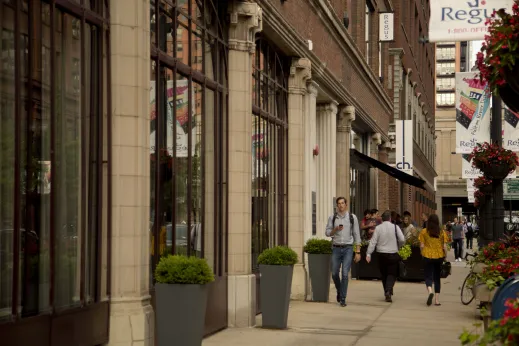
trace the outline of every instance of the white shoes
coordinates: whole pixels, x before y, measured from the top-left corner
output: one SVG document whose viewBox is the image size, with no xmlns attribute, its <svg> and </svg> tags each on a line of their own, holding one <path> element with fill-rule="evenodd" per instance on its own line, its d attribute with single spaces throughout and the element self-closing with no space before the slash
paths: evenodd
<svg viewBox="0 0 519 346">
<path fill-rule="evenodd" d="M 457 258 L 456 260 L 455 258 L 455 262 L 462 262 L 462 259 L 461 258 Z"/>
</svg>

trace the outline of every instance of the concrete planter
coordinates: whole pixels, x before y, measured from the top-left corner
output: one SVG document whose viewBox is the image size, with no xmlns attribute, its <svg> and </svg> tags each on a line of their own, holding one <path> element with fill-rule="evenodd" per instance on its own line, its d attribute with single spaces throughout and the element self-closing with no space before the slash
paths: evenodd
<svg viewBox="0 0 519 346">
<path fill-rule="evenodd" d="M 310 280 L 312 289 L 312 301 L 317 302 L 328 302 L 329 298 L 330 285 L 331 279 L 331 254 L 308 254 L 308 259 Z"/>
<path fill-rule="evenodd" d="M 186 346 L 201 346 L 204 333 L 204 328 L 207 300 L 207 285 L 181 284 L 155 284 L 156 300 L 156 306 L 157 346 L 168 346 L 175 344 Z"/>
<path fill-rule="evenodd" d="M 291 290 L 293 273 L 293 266 L 261 265 L 259 267 L 261 275 L 260 286 L 260 303 L 262 314 L 262 328 L 283 329 L 287 329 L 289 307 Z"/>
<path fill-rule="evenodd" d="M 492 302 L 492 301 L 497 290 L 497 288 L 491 290 L 483 283 L 476 283 L 472 289 L 473 291 L 474 297 L 478 300 L 482 302 Z"/>
<path fill-rule="evenodd" d="M 473 273 L 478 274 L 484 273 L 483 272 L 483 271 L 487 266 L 486 264 L 482 263 L 475 263 L 472 269 Z"/>
</svg>

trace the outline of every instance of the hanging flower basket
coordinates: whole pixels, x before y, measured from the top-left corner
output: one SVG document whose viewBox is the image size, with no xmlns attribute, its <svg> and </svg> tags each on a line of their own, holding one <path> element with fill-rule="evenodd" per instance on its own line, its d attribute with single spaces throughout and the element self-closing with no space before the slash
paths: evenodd
<svg viewBox="0 0 519 346">
<path fill-rule="evenodd" d="M 507 105 L 509 109 L 517 113 L 519 112 L 519 94 L 516 94 L 509 84 L 505 84 L 505 85 L 499 87 L 499 95 L 500 95 L 503 102 Z"/>
<path fill-rule="evenodd" d="M 519 162 L 516 154 L 510 150 L 505 149 L 498 145 L 486 142 L 482 144 L 478 143 L 477 145 L 469 156 L 469 158 L 472 162 L 473 167 L 481 170 L 487 178 L 501 180 L 507 177 L 509 173 L 515 170 Z"/>
<path fill-rule="evenodd" d="M 517 71 L 515 64 L 519 57 L 519 46 L 517 42 L 519 38 L 519 0 L 514 0 L 514 4 L 510 13 L 503 9 L 494 11 L 490 18 L 487 19 L 486 24 L 488 32 L 485 36 L 485 40 L 480 51 L 477 55 L 477 59 L 476 63 L 479 70 L 479 76 L 481 81 L 487 83 L 491 92 L 499 94 L 501 87 L 507 84 L 507 77 L 513 91 L 519 82 L 516 75 Z M 513 93 L 518 93 L 519 88 Z"/>
<path fill-rule="evenodd" d="M 487 178 L 488 177 L 482 176 L 484 177 L 479 177 L 474 180 L 474 187 L 475 187 L 484 194 L 489 196 L 492 192 L 492 180 Z"/>
</svg>

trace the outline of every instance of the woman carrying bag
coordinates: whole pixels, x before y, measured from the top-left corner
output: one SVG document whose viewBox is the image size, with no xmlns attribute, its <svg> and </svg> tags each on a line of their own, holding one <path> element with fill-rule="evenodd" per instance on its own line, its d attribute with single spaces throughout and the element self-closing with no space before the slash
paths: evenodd
<svg viewBox="0 0 519 346">
<path fill-rule="evenodd" d="M 432 305 L 433 298 L 435 298 L 435 305 L 440 306 L 439 298 L 441 287 L 441 275 L 442 265 L 446 256 L 447 250 L 446 246 L 448 239 L 446 232 L 441 230 L 438 216 L 433 214 L 428 217 L 427 224 L 427 228 L 422 230 L 419 236 L 420 246 L 424 264 L 425 280 L 426 286 L 428 291 L 427 306 Z M 433 291 L 433 283 L 434 285 L 434 294 Z"/>
</svg>

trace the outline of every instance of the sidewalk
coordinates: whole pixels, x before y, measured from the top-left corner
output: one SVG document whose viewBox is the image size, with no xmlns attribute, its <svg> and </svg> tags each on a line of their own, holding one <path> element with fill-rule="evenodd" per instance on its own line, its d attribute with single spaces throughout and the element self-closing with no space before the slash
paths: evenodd
<svg viewBox="0 0 519 346">
<path fill-rule="evenodd" d="M 460 288 L 469 270 L 464 263 L 452 262 L 452 275 L 442 281 L 441 306 L 426 307 L 427 292 L 424 283 L 396 283 L 393 303 L 385 303 L 380 281 L 350 281 L 347 307 L 341 308 L 335 303 L 320 303 L 293 301 L 290 307 L 288 329 L 281 331 L 261 329 L 261 314 L 257 318 L 257 328 L 230 328 L 204 340 L 203 346 L 257 346 L 324 345 L 328 346 L 351 345 L 361 346 L 408 345 L 460 345 L 458 338 L 464 327 L 469 329 L 477 320 L 477 312 L 475 303 L 465 307 L 460 301 Z M 335 288 L 331 287 L 330 302 L 335 302 Z"/>
</svg>

